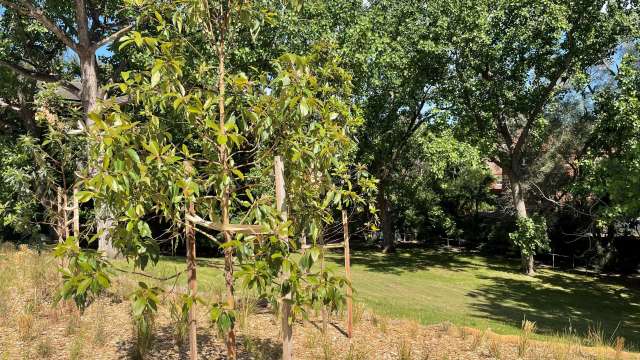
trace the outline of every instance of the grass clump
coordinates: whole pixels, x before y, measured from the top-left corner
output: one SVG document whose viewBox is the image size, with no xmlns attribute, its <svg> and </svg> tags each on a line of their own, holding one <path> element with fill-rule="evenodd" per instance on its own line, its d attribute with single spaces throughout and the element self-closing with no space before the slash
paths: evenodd
<svg viewBox="0 0 640 360">
<path fill-rule="evenodd" d="M 622 359 L 622 353 L 624 350 L 625 339 L 622 337 L 616 337 L 615 344 L 614 342 L 615 358 L 616 360 L 621 359 Z"/>
<path fill-rule="evenodd" d="M 374 313 L 373 312 L 371 320 L 374 326 L 378 328 L 382 333 L 386 334 L 388 330 L 388 320 L 386 317 L 378 315 Z"/>
<path fill-rule="evenodd" d="M 475 351 L 479 349 L 483 344 L 486 336 L 486 331 L 484 330 L 479 332 L 477 331 L 472 333 L 472 339 L 471 350 Z"/>
<path fill-rule="evenodd" d="M 53 353 L 53 346 L 50 341 L 46 338 L 44 338 L 36 344 L 35 350 L 37 355 L 40 357 L 38 358 L 44 359 L 52 357 Z"/>
<path fill-rule="evenodd" d="M 176 301 L 172 301 L 169 306 L 171 323 L 173 331 L 174 340 L 178 346 L 182 346 L 186 343 L 188 336 L 188 329 L 189 325 L 188 312 L 183 311 L 183 305 Z"/>
<path fill-rule="evenodd" d="M 92 343 L 97 346 L 102 346 L 106 343 L 107 339 L 107 331 L 106 327 L 107 323 L 107 319 L 105 314 L 105 310 L 103 306 L 98 306 L 96 309 L 96 316 L 95 325 L 93 328 L 92 339 Z"/>
<path fill-rule="evenodd" d="M 522 332 L 519 337 L 518 344 L 517 348 L 518 356 L 522 358 L 526 356 L 527 351 L 530 345 L 530 341 L 532 336 L 536 330 L 536 323 L 525 319 L 522 322 Z"/>
<path fill-rule="evenodd" d="M 502 359 L 502 355 L 500 345 L 498 340 L 496 339 L 491 339 L 488 344 L 488 347 L 489 353 L 493 358 L 498 359 Z"/>
<path fill-rule="evenodd" d="M 146 312 L 139 316 L 135 316 L 133 320 L 135 339 L 135 351 L 134 358 L 138 360 L 146 359 L 148 353 L 152 346 L 154 338 L 155 315 L 151 312 Z"/>
<path fill-rule="evenodd" d="M 255 297 L 247 292 L 246 292 L 241 295 L 239 301 L 238 322 L 240 326 L 240 328 L 246 330 L 248 324 L 248 320 L 251 315 L 255 313 L 257 307 L 258 301 Z"/>
<path fill-rule="evenodd" d="M 323 339 L 321 343 L 322 357 L 323 360 L 334 360 L 336 357 L 336 351 L 331 340 L 323 336 Z"/>
<path fill-rule="evenodd" d="M 368 359 L 366 350 L 358 344 L 356 343 L 351 343 L 349 347 L 349 349 L 345 357 L 345 360 L 364 360 Z"/>
<path fill-rule="evenodd" d="M 403 338 L 397 343 L 396 347 L 398 355 L 398 360 L 412 360 L 413 358 L 413 350 L 410 342 Z"/>
<path fill-rule="evenodd" d="M 365 307 L 363 304 L 354 302 L 353 307 L 353 325 L 355 326 L 361 323 L 364 317 L 365 311 Z"/>
<path fill-rule="evenodd" d="M 23 340 L 30 340 L 32 337 L 35 324 L 35 319 L 32 312 L 25 312 L 17 316 L 16 323 L 19 338 Z"/>
<path fill-rule="evenodd" d="M 70 345 L 69 352 L 69 359 L 72 360 L 79 360 L 83 358 L 84 340 L 80 337 L 75 337 L 73 341 Z"/>
</svg>

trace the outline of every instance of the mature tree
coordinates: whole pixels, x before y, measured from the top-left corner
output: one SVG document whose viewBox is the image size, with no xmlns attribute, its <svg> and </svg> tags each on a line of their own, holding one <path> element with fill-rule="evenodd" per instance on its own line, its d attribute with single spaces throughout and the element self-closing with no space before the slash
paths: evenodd
<svg viewBox="0 0 640 360">
<path fill-rule="evenodd" d="M 78 90 L 63 79 L 65 71 L 62 65 L 62 57 L 64 49 L 44 27 L 33 24 L 29 18 L 15 12 L 5 10 L 0 18 L 0 108 L 6 111 L 13 112 L 19 121 L 11 125 L 5 123 L 5 131 L 9 131 L 14 134 L 29 133 L 33 136 L 39 137 L 41 130 L 35 120 L 35 110 L 34 98 L 37 91 L 36 82 L 60 82 L 72 91 Z"/>
<path fill-rule="evenodd" d="M 530 171 L 529 166 L 535 162 L 550 134 L 547 106 L 554 98 L 563 94 L 576 76 L 587 76 L 586 70 L 611 55 L 627 28 L 625 13 L 630 10 L 625 2 L 603 1 L 487 1 L 459 4 L 452 3 L 446 5 L 452 15 L 450 59 L 454 78 L 450 92 L 455 115 L 467 130 L 467 136 L 476 138 L 495 162 L 501 166 L 508 179 L 517 219 L 528 218 L 527 196 Z M 533 273 L 533 253 L 523 254 L 523 268 L 526 273 Z"/>
<path fill-rule="evenodd" d="M 50 37 L 42 35 L 47 41 L 35 44 L 51 51 L 59 51 L 61 45 L 76 55 L 79 61 L 81 84 L 79 89 L 63 81 L 63 87 L 79 95 L 85 115 L 83 127 L 87 127 L 93 124 L 88 114 L 95 110 L 100 91 L 99 78 L 99 68 L 96 56 L 97 51 L 120 37 L 130 29 L 129 19 L 121 8 L 120 1 L 107 1 L 99 5 L 91 1 L 77 0 L 72 3 L 64 1 L 46 1 L 41 4 L 34 3 L 30 0 L 1 0 L 3 19 L 17 17 L 9 40 L 14 48 L 27 48 L 32 39 L 21 37 L 26 28 L 33 26 L 46 30 L 56 39 L 57 44 L 51 44 Z M 14 71 L 21 76 L 31 78 L 37 81 L 56 82 L 62 80 L 61 74 L 52 72 L 51 66 L 40 67 L 40 63 L 34 62 L 29 51 L 19 52 L 13 51 L 13 58 L 2 59 L 1 65 Z M 114 250 L 110 244 L 109 233 L 113 220 L 110 210 L 104 204 L 96 203 L 96 224 L 99 237 L 99 248 L 109 256 L 115 256 Z M 28 17 L 32 21 L 25 21 L 21 16 Z M 102 162 L 98 157 L 97 162 Z"/>
<path fill-rule="evenodd" d="M 346 55 L 351 58 L 350 67 L 354 73 L 355 94 L 363 109 L 365 124 L 360 137 L 360 156 L 370 167 L 372 172 L 379 180 L 378 204 L 385 251 L 392 251 L 394 247 L 394 236 L 392 216 L 393 207 L 386 192 L 398 170 L 399 158 L 406 154 L 407 144 L 413 141 L 413 135 L 426 123 L 434 119 L 437 113 L 436 101 L 447 67 L 445 49 L 440 44 L 444 43 L 443 25 L 445 18 L 438 12 L 434 2 L 406 1 L 384 1 L 370 1 L 364 15 L 358 18 L 353 26 L 346 48 Z"/>
<path fill-rule="evenodd" d="M 493 179 L 478 149 L 456 139 L 451 130 L 440 131 L 426 126 L 417 131 L 410 144 L 406 145 L 406 156 L 400 157 L 397 165 L 399 169 L 393 176 L 388 191 L 390 198 L 396 205 L 398 227 L 402 226 L 404 230 L 422 240 L 427 240 L 428 236 L 460 238 L 464 228 L 473 229 L 469 226 L 465 226 L 461 221 L 475 220 L 473 226 L 477 225 L 478 212 L 491 198 L 489 185 Z"/>
<path fill-rule="evenodd" d="M 596 96 L 595 105 L 596 122 L 592 137 L 579 164 L 579 180 L 572 188 L 573 194 L 592 205 L 595 210 L 591 214 L 602 227 L 614 222 L 631 223 L 640 216 L 638 177 L 639 172 L 638 161 L 640 154 L 640 103 L 638 97 L 640 89 L 640 66 L 637 50 L 624 56 L 619 68 L 614 72 L 615 83 L 601 90 Z"/>
</svg>

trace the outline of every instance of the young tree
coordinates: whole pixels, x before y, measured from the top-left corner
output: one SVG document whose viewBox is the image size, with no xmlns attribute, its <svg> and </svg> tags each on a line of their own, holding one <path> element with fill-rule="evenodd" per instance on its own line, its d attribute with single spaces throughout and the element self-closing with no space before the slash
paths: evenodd
<svg viewBox="0 0 640 360">
<path fill-rule="evenodd" d="M 298 261 L 292 256 L 297 250 L 295 231 L 310 229 L 310 239 L 318 238 L 318 222 L 330 222 L 331 209 L 345 205 L 368 209 L 358 192 L 372 190 L 376 186 L 361 167 L 347 166 L 355 149 L 353 131 L 362 122 L 346 100 L 350 98 L 349 76 L 323 47 L 314 55 L 305 57 L 288 54 L 273 62 L 273 70 L 253 79 L 240 72 L 229 71 L 225 64 L 225 47 L 236 34 L 235 20 L 242 26 L 253 25 L 257 14 L 248 2 L 226 2 L 211 4 L 193 1 L 177 9 L 171 6 L 149 6 L 147 19 L 153 26 L 137 29 L 123 38 L 122 46 L 134 46 L 146 54 L 148 61 L 141 71 L 122 72 L 123 83 L 113 85 L 132 99 L 126 112 L 113 101 L 105 102 L 103 112 L 92 115 L 91 137 L 100 145 L 93 152 L 104 155 L 103 166 L 84 182 L 83 201 L 95 197 L 119 210 L 113 241 L 118 250 L 141 268 L 158 259 L 158 247 L 146 219 L 151 216 L 164 219 L 176 235 L 186 230 L 190 292 L 185 295 L 190 320 L 196 303 L 207 302 L 214 321 L 225 337 L 228 357 L 235 358 L 234 252 L 240 253 L 246 284 L 259 288 L 259 293 L 282 308 L 291 307 L 291 316 L 283 315 L 289 325 L 307 306 L 321 301 L 335 309 L 344 298 L 339 288 L 348 285 L 345 280 L 312 268 L 321 251 L 315 246 Z M 224 249 L 227 300 L 219 304 L 201 299 L 196 295 L 194 229 Z M 292 195 L 287 198 L 290 217 L 301 222 L 296 226 L 282 217 L 273 195 L 272 159 L 279 155 L 285 160 L 287 187 Z M 190 341 L 191 357 L 196 356 L 195 327 L 192 321 Z M 302 205 L 317 212 L 310 216 L 298 213 Z M 221 34 L 214 21 L 230 30 Z"/>
<path fill-rule="evenodd" d="M 518 219 L 530 217 L 527 203 L 529 168 L 539 157 L 550 134 L 548 115 L 545 111 L 550 101 L 566 92 L 571 81 L 578 76 L 588 76 L 588 68 L 611 55 L 621 38 L 628 30 L 626 12 L 630 10 L 624 1 L 597 1 L 527 1 L 523 2 L 493 1 L 445 5 L 452 15 L 450 23 L 451 43 L 450 60 L 452 65 L 451 102 L 454 106 L 453 112 L 469 137 L 474 137 L 494 162 L 501 166 L 510 186 L 513 206 Z M 534 272 L 533 253 L 523 253 L 523 270 L 530 275 Z"/>
</svg>

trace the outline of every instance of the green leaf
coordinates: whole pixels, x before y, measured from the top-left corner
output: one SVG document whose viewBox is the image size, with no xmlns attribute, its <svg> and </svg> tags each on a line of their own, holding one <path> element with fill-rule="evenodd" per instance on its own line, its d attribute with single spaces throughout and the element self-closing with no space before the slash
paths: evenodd
<svg viewBox="0 0 640 360">
<path fill-rule="evenodd" d="M 226 145 L 228 140 L 228 138 L 227 136 L 223 134 L 219 134 L 216 139 L 218 144 L 221 145 Z"/>
<path fill-rule="evenodd" d="M 131 148 L 127 148 L 126 152 L 129 156 L 136 164 L 140 164 L 141 162 L 139 156 L 135 150 Z"/>
</svg>

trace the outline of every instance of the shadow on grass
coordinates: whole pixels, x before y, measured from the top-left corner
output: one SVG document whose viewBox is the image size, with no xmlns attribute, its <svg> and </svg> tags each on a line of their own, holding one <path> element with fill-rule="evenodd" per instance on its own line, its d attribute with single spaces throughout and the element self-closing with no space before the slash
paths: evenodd
<svg viewBox="0 0 640 360">
<path fill-rule="evenodd" d="M 482 265 L 471 260 L 469 254 L 463 256 L 459 253 L 444 250 L 426 249 L 403 249 L 392 253 L 386 254 L 380 252 L 368 251 L 351 251 L 351 264 L 357 266 L 363 266 L 366 271 L 386 273 L 400 275 L 405 272 L 413 272 L 437 268 L 453 271 L 466 271 Z M 341 253 L 335 253 L 328 258 L 338 264 L 342 264 L 344 260 Z"/>
<path fill-rule="evenodd" d="M 525 277 L 518 278 L 478 275 L 479 279 L 485 280 L 485 285 L 466 294 L 473 299 L 471 306 L 477 317 L 500 321 L 519 328 L 524 317 L 537 323 L 539 331 L 546 334 L 561 334 L 570 331 L 574 335 L 585 337 L 589 327 L 599 330 L 607 342 L 614 340 L 616 336 L 623 336 L 627 341 L 636 345 L 640 344 L 640 292 L 635 289 L 630 289 L 623 284 L 599 279 L 572 276 L 568 274 L 552 272 L 543 270 L 533 280 Z"/>
</svg>

